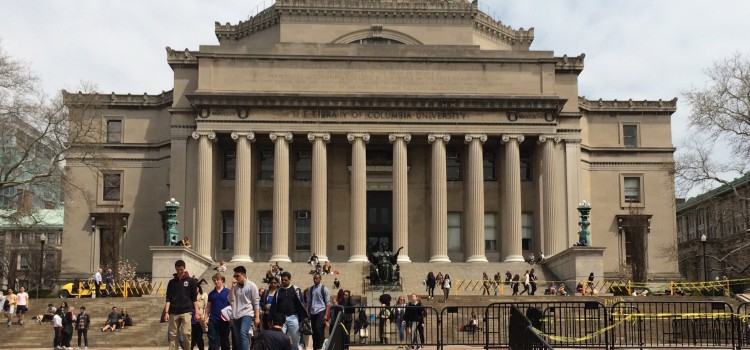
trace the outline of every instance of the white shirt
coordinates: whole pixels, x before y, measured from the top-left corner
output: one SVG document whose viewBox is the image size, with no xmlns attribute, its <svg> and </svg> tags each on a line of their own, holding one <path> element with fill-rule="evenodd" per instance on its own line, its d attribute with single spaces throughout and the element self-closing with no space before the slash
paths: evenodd
<svg viewBox="0 0 750 350">
<path fill-rule="evenodd" d="M 27 292 L 23 292 L 17 294 L 18 299 L 17 304 L 18 305 L 26 306 L 28 304 L 28 300 L 29 296 Z"/>
<path fill-rule="evenodd" d="M 56 313 L 53 317 L 53 327 L 57 328 L 61 328 L 62 326 L 62 318 L 57 314 Z"/>
<path fill-rule="evenodd" d="M 102 277 L 101 273 L 97 271 L 94 275 L 95 281 L 101 283 L 102 281 Z"/>
</svg>

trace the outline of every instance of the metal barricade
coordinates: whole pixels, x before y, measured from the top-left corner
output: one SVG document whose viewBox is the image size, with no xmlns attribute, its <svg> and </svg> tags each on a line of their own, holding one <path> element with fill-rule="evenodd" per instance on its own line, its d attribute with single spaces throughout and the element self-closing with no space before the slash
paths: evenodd
<svg viewBox="0 0 750 350">
<path fill-rule="evenodd" d="M 415 344 L 440 347 L 440 313 L 434 308 L 425 306 L 419 307 L 408 306 L 404 308 L 407 313 L 419 313 L 423 322 L 397 322 L 396 317 L 387 317 L 387 313 L 393 314 L 394 310 L 397 306 L 386 307 L 357 307 L 352 328 L 348 335 L 350 346 L 362 345 L 373 346 L 385 345 L 391 347 L 395 344 Z"/>
<path fill-rule="evenodd" d="M 737 318 L 736 320 L 737 342 L 736 346 L 738 350 L 743 348 L 750 348 L 750 322 L 748 322 L 750 317 L 750 303 L 745 302 L 738 306 L 736 314 Z"/>
<path fill-rule="evenodd" d="M 329 335 L 327 339 L 324 343 L 322 350 L 341 350 L 345 349 L 344 337 L 347 336 L 344 321 L 344 308 L 338 305 L 334 305 L 330 308 L 331 313 L 335 313 L 336 315 L 332 321 L 331 325 L 332 325 Z"/>
<path fill-rule="evenodd" d="M 443 345 L 484 345 L 485 340 L 484 333 L 486 326 L 484 318 L 486 306 L 445 306 L 440 313 L 441 325 L 440 333 L 442 337 L 440 343 Z M 474 319 L 476 323 L 472 322 Z"/>
<path fill-rule="evenodd" d="M 531 321 L 515 306 L 511 306 L 511 312 L 509 320 L 509 349 L 516 350 L 543 350 L 554 349 L 545 341 L 544 341 L 534 329 Z"/>
<path fill-rule="evenodd" d="M 698 347 L 703 349 L 712 348 L 733 348 L 737 342 L 737 329 L 736 324 L 737 318 L 731 306 L 725 302 L 701 301 L 663 302 L 653 301 L 624 301 L 613 304 L 609 312 L 611 328 L 611 349 L 620 348 L 661 348 Z"/>
</svg>

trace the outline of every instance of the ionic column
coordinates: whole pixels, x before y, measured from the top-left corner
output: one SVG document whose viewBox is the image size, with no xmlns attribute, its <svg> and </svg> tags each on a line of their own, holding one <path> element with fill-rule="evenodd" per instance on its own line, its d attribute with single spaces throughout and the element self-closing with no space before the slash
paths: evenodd
<svg viewBox="0 0 750 350">
<path fill-rule="evenodd" d="M 554 148 L 556 143 L 560 142 L 560 136 L 551 136 L 539 135 L 539 142 L 542 146 L 542 170 L 543 204 L 543 247 L 545 255 L 551 256 L 557 253 L 557 236 L 561 233 L 565 232 L 563 227 L 557 227 L 557 209 L 558 191 L 555 185 L 555 177 L 557 173 Z"/>
<path fill-rule="evenodd" d="M 327 156 L 327 145 L 330 141 L 331 137 L 330 133 L 309 133 L 307 137 L 312 144 L 313 151 L 312 166 L 312 186 L 311 201 L 312 207 L 311 247 L 312 253 L 316 254 L 320 261 L 328 261 L 327 252 Z"/>
<path fill-rule="evenodd" d="M 232 132 L 231 137 L 237 142 L 236 161 L 237 170 L 235 180 L 236 191 L 235 198 L 234 257 L 233 255 L 231 262 L 252 262 L 252 258 L 250 257 L 251 245 L 254 241 L 250 238 L 251 234 L 251 187 L 252 182 L 251 177 L 252 173 L 251 166 L 252 157 L 251 152 L 251 143 L 255 141 L 255 136 L 253 132 Z"/>
<path fill-rule="evenodd" d="M 468 144 L 468 175 L 465 182 L 466 210 L 466 226 L 467 248 L 466 250 L 467 262 L 488 262 L 485 255 L 484 238 L 484 188 L 483 165 L 483 152 L 482 145 L 487 139 L 487 134 L 465 134 L 465 143 Z"/>
<path fill-rule="evenodd" d="M 272 252 L 271 262 L 292 262 L 288 255 L 289 239 L 289 190 L 290 186 L 289 159 L 289 144 L 293 139 L 292 133 L 286 132 L 276 132 L 269 135 L 270 139 L 275 143 L 274 156 L 273 197 L 273 229 Z"/>
<path fill-rule="evenodd" d="M 503 181 L 503 187 L 505 195 L 505 202 L 502 207 L 503 220 L 502 227 L 502 253 L 505 262 L 521 262 L 525 260 L 522 254 L 522 223 L 520 165 L 520 156 L 519 145 L 524 139 L 524 135 L 503 135 L 502 140 L 505 144 L 505 163 Z"/>
<path fill-rule="evenodd" d="M 349 262 L 367 262 L 366 249 L 366 198 L 367 194 L 366 189 L 366 144 L 370 138 L 369 133 L 348 133 L 347 138 L 352 145 L 351 180 L 351 194 L 350 245 L 350 257 Z"/>
<path fill-rule="evenodd" d="M 212 131 L 197 131 L 192 133 L 192 138 L 198 140 L 198 180 L 197 207 L 195 241 L 194 248 L 195 252 L 211 260 L 212 217 L 213 207 L 213 158 L 212 141 L 216 139 L 216 134 Z"/>
<path fill-rule="evenodd" d="M 394 242 L 393 249 L 395 250 L 403 247 L 398 257 L 398 262 L 410 262 L 408 244 L 409 240 L 408 231 L 408 217 L 409 213 L 408 200 L 408 184 L 407 145 L 411 139 L 411 134 L 389 134 L 389 140 L 393 145 L 393 170 L 392 174 L 393 180 L 393 238 Z"/>
<path fill-rule="evenodd" d="M 445 144 L 450 141 L 450 135 L 446 134 L 428 134 L 428 141 L 432 146 L 431 173 L 431 249 L 431 255 L 430 262 L 451 262 L 448 256 L 447 217 L 447 189 L 446 148 Z"/>
</svg>

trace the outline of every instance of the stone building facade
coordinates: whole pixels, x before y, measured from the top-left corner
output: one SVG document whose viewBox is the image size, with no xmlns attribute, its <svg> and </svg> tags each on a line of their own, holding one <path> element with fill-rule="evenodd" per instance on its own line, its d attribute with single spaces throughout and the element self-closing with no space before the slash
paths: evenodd
<svg viewBox="0 0 750 350">
<path fill-rule="evenodd" d="M 164 244 L 161 216 L 164 201 L 172 197 L 184 204 L 179 213 L 180 230 L 192 240 L 195 251 L 214 260 L 251 261 L 305 261 L 311 253 L 333 261 L 366 261 L 366 251 L 376 246 L 403 247 L 399 259 L 405 262 L 452 262 L 520 261 L 530 252 L 553 255 L 575 244 L 578 230 L 576 205 L 584 199 L 592 204 L 593 245 L 605 247 L 605 271 L 615 275 L 625 261 L 639 266 L 653 277 L 673 276 L 678 268 L 658 250 L 675 245 L 674 192 L 668 170 L 673 161 L 670 119 L 677 101 L 591 100 L 578 96 L 578 76 L 584 68 L 584 56 L 557 56 L 551 51 L 529 50 L 535 32 L 502 25 L 466 1 L 352 1 L 280 0 L 248 21 L 214 26 L 219 45 L 203 45 L 197 50 L 166 49 L 167 60 L 174 73 L 174 87 L 160 95 L 102 95 L 108 109 L 99 115 L 109 156 L 109 168 L 97 172 L 69 161 L 67 172 L 97 197 L 93 204 L 71 192 L 66 208 L 65 270 L 71 274 L 89 273 L 95 266 L 78 257 L 101 254 L 97 249 L 114 244 L 122 255 L 139 260 L 144 271 L 150 269 L 148 246 Z M 127 232 L 100 225 L 102 217 L 118 225 L 127 221 Z M 68 95 L 68 103 L 75 105 L 75 95 Z"/>
</svg>

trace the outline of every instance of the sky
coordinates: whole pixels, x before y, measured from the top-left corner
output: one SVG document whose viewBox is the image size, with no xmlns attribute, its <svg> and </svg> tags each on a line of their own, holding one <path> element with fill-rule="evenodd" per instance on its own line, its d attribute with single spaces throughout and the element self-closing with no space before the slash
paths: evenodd
<svg viewBox="0 0 750 350">
<path fill-rule="evenodd" d="M 553 51 L 556 56 L 586 54 L 585 67 L 579 79 L 579 94 L 591 99 L 650 100 L 679 98 L 678 111 L 673 117 L 673 145 L 678 146 L 688 135 L 687 125 L 689 110 L 682 96 L 683 91 L 704 86 L 706 82 L 704 71 L 717 61 L 737 53 L 750 55 L 750 0 L 479 0 L 480 8 L 497 20 L 516 29 L 535 27 L 535 39 L 530 49 Z M 273 0 L 136 0 L 118 1 L 86 0 L 4 1 L 0 8 L 0 39 L 8 54 L 25 61 L 41 78 L 44 89 L 53 94 L 62 89 L 76 91 L 83 81 L 93 83 L 104 93 L 154 94 L 171 89 L 172 72 L 167 64 L 165 48 L 198 50 L 199 45 L 215 45 L 214 21 L 237 24 L 271 4 Z"/>
</svg>

